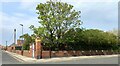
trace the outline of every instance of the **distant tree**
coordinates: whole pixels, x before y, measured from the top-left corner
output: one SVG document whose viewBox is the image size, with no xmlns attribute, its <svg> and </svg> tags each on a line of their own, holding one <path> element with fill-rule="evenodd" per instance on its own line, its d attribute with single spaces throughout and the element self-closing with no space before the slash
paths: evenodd
<svg viewBox="0 0 120 66">
<path fill-rule="evenodd" d="M 94 29 L 90 29 L 84 30 L 86 29 L 75 28 L 77 29 L 71 29 L 65 33 L 65 35 L 63 39 L 65 40 L 64 43 L 67 44 L 67 49 L 72 50 L 105 50 L 118 49 L 117 44 L 117 36 L 111 33 L 102 31 L 103 30 Z"/>
<path fill-rule="evenodd" d="M 83 43 L 83 47 L 86 47 L 87 50 L 92 50 L 90 49 L 96 50 L 94 49 L 100 50 L 104 50 L 108 49 L 108 50 L 112 49 L 116 49 L 114 48 L 115 46 L 117 50 L 116 44 L 117 46 L 117 36 L 111 33 L 106 32 L 96 29 L 88 29 L 90 30 L 85 30 L 83 33 L 83 37 L 81 38 L 84 40 L 80 43 Z"/>
<path fill-rule="evenodd" d="M 106 32 L 111 33 L 117 36 L 118 42 L 118 46 L 120 50 L 120 30 L 115 28 L 112 30 Z"/>
<path fill-rule="evenodd" d="M 20 38 L 24 38 L 23 49 L 24 50 L 29 50 L 30 44 L 34 42 L 34 38 L 33 40 L 32 38 L 29 34 L 25 34 L 21 36 L 20 37 Z"/>
<path fill-rule="evenodd" d="M 108 31 L 106 32 L 112 33 L 117 36 L 118 36 L 119 30 L 114 28 L 114 29 Z"/>
</svg>

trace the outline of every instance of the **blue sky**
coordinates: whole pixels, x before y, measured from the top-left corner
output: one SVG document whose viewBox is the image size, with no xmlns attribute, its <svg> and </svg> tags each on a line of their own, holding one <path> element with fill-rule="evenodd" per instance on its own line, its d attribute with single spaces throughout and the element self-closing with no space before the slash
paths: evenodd
<svg viewBox="0 0 120 66">
<path fill-rule="evenodd" d="M 22 23 L 24 26 L 24 33 L 28 33 L 31 34 L 32 32 L 29 28 L 30 25 L 40 26 L 39 25 L 35 8 L 37 7 L 35 6 L 41 2 L 43 3 L 47 1 L 45 0 L 11 0 L 7 1 L 1 0 L 2 2 L 1 1 L 0 5 L 2 5 L 0 10 L 1 17 L 0 26 L 1 33 L 0 34 L 1 39 L 0 44 L 5 45 L 5 41 L 8 41 L 8 45 L 12 44 L 13 42 L 13 29 L 17 29 L 17 39 L 19 39 L 19 37 L 21 34 L 21 27 L 22 26 L 18 25 Z M 61 2 L 66 2 L 73 5 L 75 10 L 81 11 L 81 16 L 80 20 L 81 19 L 83 23 L 81 26 L 87 29 L 98 29 L 102 30 L 107 31 L 111 30 L 115 28 L 117 29 L 118 27 L 118 0 L 91 0 L 93 1 L 89 0 L 72 0 L 74 1 L 68 0 L 61 0 Z"/>
</svg>

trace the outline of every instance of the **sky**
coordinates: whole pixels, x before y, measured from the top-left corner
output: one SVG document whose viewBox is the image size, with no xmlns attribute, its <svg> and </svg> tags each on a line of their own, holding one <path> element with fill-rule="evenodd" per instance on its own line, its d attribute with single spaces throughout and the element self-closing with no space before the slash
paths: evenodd
<svg viewBox="0 0 120 66">
<path fill-rule="evenodd" d="M 22 35 L 22 27 L 19 25 L 21 24 L 25 25 L 23 26 L 24 30 L 23 29 L 24 34 L 27 33 L 31 34 L 32 32 L 29 28 L 30 24 L 31 25 L 39 26 L 40 24 L 38 22 L 37 16 L 35 7 L 36 9 L 37 4 L 42 3 L 44 3 L 49 0 L 11 0 L 7 1 L 5 0 L 1 0 L 0 5 L 0 44 L 5 45 L 6 41 L 8 41 L 8 45 L 12 44 L 14 42 L 13 39 L 13 32 L 15 28 L 17 31 L 17 39 L 19 39 L 19 36 Z M 75 10 L 80 11 L 81 11 L 81 16 L 80 18 L 83 23 L 81 26 L 82 27 L 88 29 L 99 29 L 104 31 L 108 31 L 116 28 L 117 30 L 118 26 L 118 0 L 58 0 L 56 1 L 67 2 L 69 4 L 73 5 Z M 57 0 L 52 0 L 55 1 Z"/>
</svg>

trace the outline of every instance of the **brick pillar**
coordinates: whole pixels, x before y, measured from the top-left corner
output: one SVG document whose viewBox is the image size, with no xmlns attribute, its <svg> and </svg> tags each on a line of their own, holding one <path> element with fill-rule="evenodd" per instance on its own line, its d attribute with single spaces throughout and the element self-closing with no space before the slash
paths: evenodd
<svg viewBox="0 0 120 66">
<path fill-rule="evenodd" d="M 36 46 L 35 50 L 36 48 L 36 58 L 39 59 L 41 58 L 40 53 L 41 55 L 41 41 L 39 37 L 38 36 L 35 40 L 35 45 L 36 43 L 35 47 Z"/>
</svg>

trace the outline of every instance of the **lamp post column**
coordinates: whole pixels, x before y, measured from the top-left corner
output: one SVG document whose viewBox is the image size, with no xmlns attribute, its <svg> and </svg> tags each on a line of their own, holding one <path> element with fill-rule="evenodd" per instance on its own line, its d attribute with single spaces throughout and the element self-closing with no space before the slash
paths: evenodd
<svg viewBox="0 0 120 66">
<path fill-rule="evenodd" d="M 22 53 L 21 53 L 23 56 L 23 37 L 22 40 Z M 20 25 L 22 28 L 22 36 L 23 34 L 23 24 L 20 24 Z"/>
</svg>

